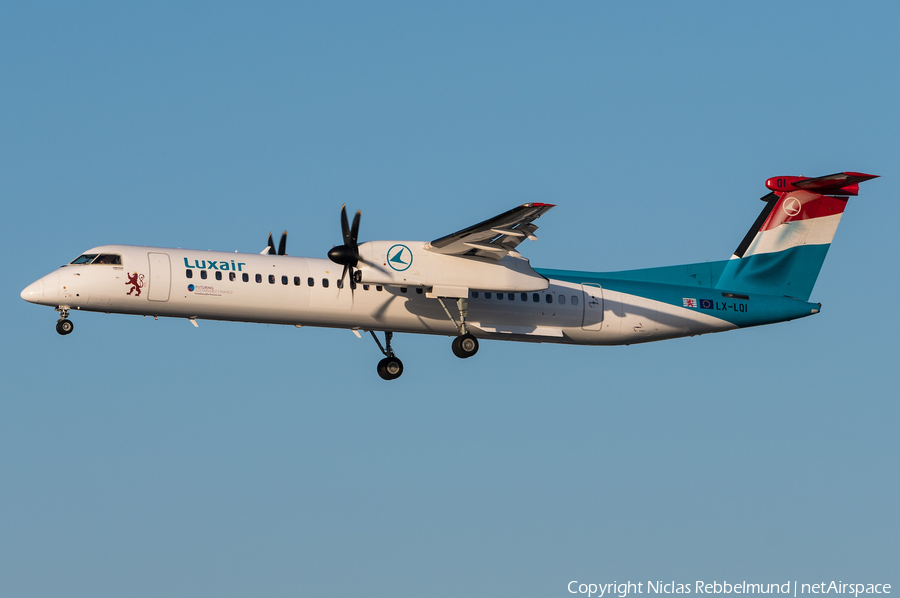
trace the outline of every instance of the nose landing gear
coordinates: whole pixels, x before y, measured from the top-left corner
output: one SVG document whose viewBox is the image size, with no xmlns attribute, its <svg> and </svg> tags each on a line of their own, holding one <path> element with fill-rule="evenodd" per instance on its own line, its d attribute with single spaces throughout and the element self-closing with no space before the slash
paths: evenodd
<svg viewBox="0 0 900 598">
<path fill-rule="evenodd" d="M 403 371 L 403 363 L 395 356 L 391 346 L 392 332 L 385 331 L 385 346 L 383 346 L 373 331 L 369 331 L 381 351 L 386 356 L 377 364 L 377 371 L 380 377 L 385 380 L 393 380 L 400 377 Z"/>
<path fill-rule="evenodd" d="M 379 376 L 386 380 L 392 380 L 397 378 L 403 373 L 403 366 L 401 361 L 395 357 L 387 357 L 379 362 L 377 369 Z"/>
<path fill-rule="evenodd" d="M 69 313 L 68 309 L 60 308 L 56 310 L 60 312 L 60 317 L 56 325 L 56 331 L 61 335 L 69 335 L 74 329 L 74 325 L 68 318 Z"/>
</svg>

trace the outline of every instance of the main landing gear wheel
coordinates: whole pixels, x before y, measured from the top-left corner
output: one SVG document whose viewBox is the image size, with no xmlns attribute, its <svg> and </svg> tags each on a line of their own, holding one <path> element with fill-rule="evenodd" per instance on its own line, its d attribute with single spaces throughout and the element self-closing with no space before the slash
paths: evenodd
<svg viewBox="0 0 900 598">
<path fill-rule="evenodd" d="M 471 334 L 465 334 L 454 339 L 452 343 L 452 350 L 455 355 L 460 358 L 467 358 L 476 354 L 478 350 L 479 346 L 478 340 Z"/>
<path fill-rule="evenodd" d="M 57 332 L 61 335 L 67 335 L 71 333 L 74 328 L 74 324 L 70 320 L 66 319 L 62 319 L 57 322 L 56 327 Z"/>
<path fill-rule="evenodd" d="M 401 361 L 395 357 L 388 357 L 378 362 L 377 370 L 380 377 L 385 380 L 392 380 L 397 378 L 403 373 L 403 366 Z"/>
</svg>

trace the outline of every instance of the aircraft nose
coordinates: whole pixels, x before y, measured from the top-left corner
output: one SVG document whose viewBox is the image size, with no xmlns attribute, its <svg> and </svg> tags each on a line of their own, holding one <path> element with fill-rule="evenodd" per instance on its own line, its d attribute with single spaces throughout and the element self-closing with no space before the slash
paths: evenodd
<svg viewBox="0 0 900 598">
<path fill-rule="evenodd" d="M 39 303 L 43 297 L 42 286 L 41 286 L 40 280 L 32 283 L 23 289 L 20 294 L 21 298 L 32 303 Z"/>
<path fill-rule="evenodd" d="M 60 277 L 58 272 L 53 272 L 24 288 L 20 295 L 27 302 L 49 305 L 54 305 L 58 303 L 60 292 Z"/>
</svg>

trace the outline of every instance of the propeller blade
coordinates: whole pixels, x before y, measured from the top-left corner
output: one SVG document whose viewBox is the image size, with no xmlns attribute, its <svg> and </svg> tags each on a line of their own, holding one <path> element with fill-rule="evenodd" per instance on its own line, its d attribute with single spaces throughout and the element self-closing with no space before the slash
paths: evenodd
<svg viewBox="0 0 900 598">
<path fill-rule="evenodd" d="M 268 254 L 270 255 L 274 255 L 276 254 L 275 245 L 272 236 L 271 232 L 270 231 L 268 238 Z"/>
<path fill-rule="evenodd" d="M 361 211 L 357 211 L 354 218 L 352 225 L 350 229 L 350 242 L 346 244 L 357 247 L 358 233 L 360 222 L 361 215 Z"/>
<path fill-rule="evenodd" d="M 341 283 L 342 288 L 344 286 L 344 282 L 348 269 L 349 268 L 350 268 L 349 264 L 344 264 L 344 266 L 341 277 Z"/>
<path fill-rule="evenodd" d="M 355 274 L 354 273 L 354 269 L 351 265 L 349 268 L 350 276 L 349 282 L 351 297 L 351 308 L 355 303 L 355 293 L 356 283 L 354 279 Z"/>
<path fill-rule="evenodd" d="M 284 231 L 281 237 L 279 244 L 278 251 L 278 255 L 286 255 L 286 249 L 287 231 Z"/>
<path fill-rule="evenodd" d="M 341 217 L 342 237 L 344 241 L 344 245 L 350 245 L 349 239 L 350 231 L 348 220 L 346 213 L 346 204 L 343 204 L 341 211 Z"/>
</svg>

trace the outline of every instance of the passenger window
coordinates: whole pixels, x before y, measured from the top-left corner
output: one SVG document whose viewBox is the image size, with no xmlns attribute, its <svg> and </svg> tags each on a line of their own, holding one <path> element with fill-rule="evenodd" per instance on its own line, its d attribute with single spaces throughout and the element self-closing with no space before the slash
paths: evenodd
<svg viewBox="0 0 900 598">
<path fill-rule="evenodd" d="M 314 285 L 314 279 L 315 278 L 309 277 L 307 282 L 309 287 L 313 287 Z"/>
<path fill-rule="evenodd" d="M 561 294 L 558 299 L 559 303 L 562 305 L 563 305 L 567 302 L 566 301 L 565 295 L 563 295 Z"/>
<path fill-rule="evenodd" d="M 186 272 L 186 278 L 192 278 L 193 274 L 193 272 L 191 269 L 187 269 Z"/>
<path fill-rule="evenodd" d="M 492 297 L 492 293 L 490 292 L 485 292 L 484 294 L 486 299 L 491 299 Z"/>
<path fill-rule="evenodd" d="M 376 291 L 382 291 L 383 289 L 384 288 L 380 285 L 379 285 L 377 286 L 376 287 Z"/>
<path fill-rule="evenodd" d="M 234 272 L 229 272 L 229 281 L 235 281 L 236 279 L 236 273 Z"/>
<path fill-rule="evenodd" d="M 479 293 L 474 291 L 472 293 L 471 291 L 471 296 L 473 299 L 477 299 L 479 297 Z"/>
<path fill-rule="evenodd" d="M 368 291 L 370 289 L 370 285 L 366 284 L 363 285 L 363 290 L 366 291 Z"/>
<path fill-rule="evenodd" d="M 262 281 L 262 275 L 258 273 L 255 276 L 255 280 L 257 283 L 261 283 Z"/>
<path fill-rule="evenodd" d="M 281 277 L 281 281 L 283 285 L 288 285 L 288 276 L 284 275 Z"/>
<path fill-rule="evenodd" d="M 344 287 L 343 280 L 344 279 L 337 279 L 336 281 L 336 285 L 338 289 L 342 289 Z"/>
<path fill-rule="evenodd" d="M 301 284 L 301 280 L 299 276 L 294 276 L 293 278 L 293 282 L 294 286 L 300 286 Z"/>
<path fill-rule="evenodd" d="M 249 277 L 248 273 L 242 273 L 242 281 L 245 282 L 249 282 Z"/>
<path fill-rule="evenodd" d="M 270 274 L 268 277 L 268 282 L 271 284 L 275 284 L 275 275 Z"/>
<path fill-rule="evenodd" d="M 503 300 L 503 293 L 498 293 L 500 292 L 496 293 L 496 296 L 498 300 Z"/>
<path fill-rule="evenodd" d="M 521 293 L 521 300 L 527 303 L 528 297 L 527 293 Z"/>
<path fill-rule="evenodd" d="M 533 297 L 533 302 L 538 302 L 540 301 L 540 297 L 539 293 L 533 293 L 532 299 Z"/>
<path fill-rule="evenodd" d="M 572 305 L 578 305 L 578 298 L 575 294 L 571 297 L 571 301 Z"/>
<path fill-rule="evenodd" d="M 509 299 L 507 300 L 514 301 L 515 299 L 515 294 L 513 293 L 509 293 L 507 297 Z"/>
<path fill-rule="evenodd" d="M 216 271 L 215 276 L 216 280 L 222 281 L 222 274 L 220 271 Z"/>
<path fill-rule="evenodd" d="M 416 293 L 421 295 L 423 292 L 423 288 L 419 287 L 416 288 Z"/>
<path fill-rule="evenodd" d="M 327 278 L 323 278 L 322 281 L 322 285 L 324 288 L 328 288 L 329 284 L 329 282 Z"/>
<path fill-rule="evenodd" d="M 549 304 L 553 302 L 553 298 L 551 294 L 545 294 L 546 302 L 547 303 Z"/>
<path fill-rule="evenodd" d="M 202 270 L 201 269 L 200 274 L 201 279 L 207 279 L 207 272 L 206 270 Z"/>
<path fill-rule="evenodd" d="M 406 293 L 408 292 L 408 288 L 406 287 L 401 287 L 401 292 L 405 294 Z"/>
</svg>

